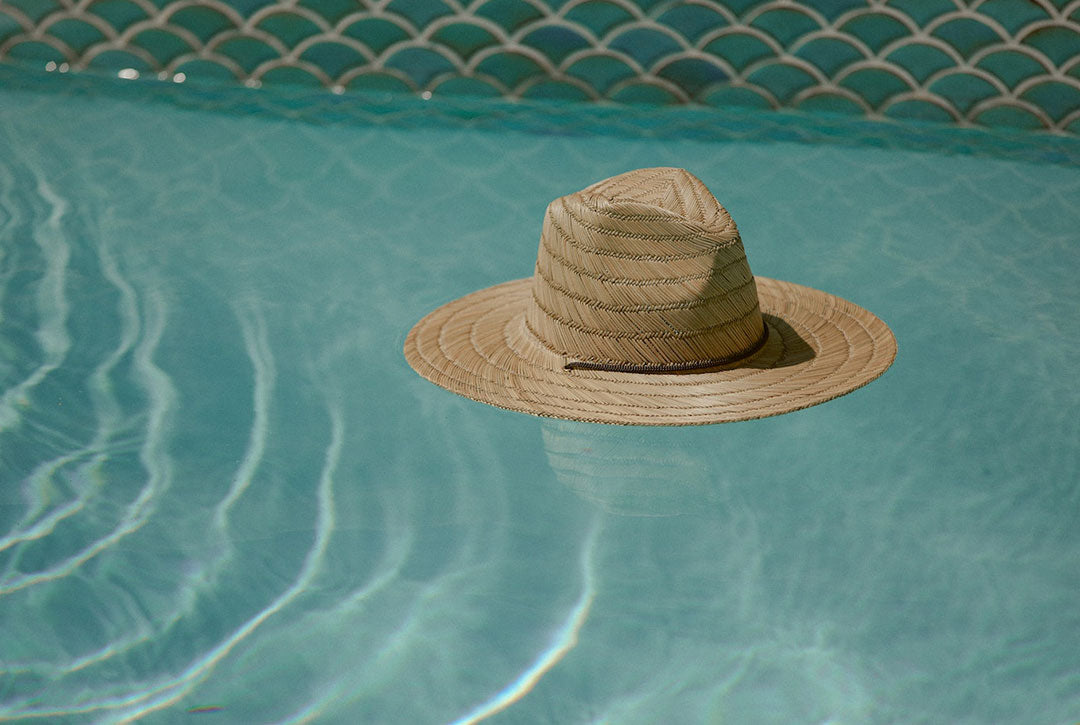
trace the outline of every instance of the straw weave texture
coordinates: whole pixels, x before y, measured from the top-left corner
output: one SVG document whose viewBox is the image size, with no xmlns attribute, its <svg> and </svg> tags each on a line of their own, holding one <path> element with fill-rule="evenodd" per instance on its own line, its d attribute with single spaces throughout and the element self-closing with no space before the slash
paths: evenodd
<svg viewBox="0 0 1080 725">
<path fill-rule="evenodd" d="M 414 327 L 405 341 L 405 357 L 422 376 L 455 393 L 503 408 L 557 418 L 606 423 L 650 425 L 686 425 L 761 418 L 807 407 L 850 392 L 884 373 L 895 357 L 897 343 L 886 325 L 869 311 L 822 291 L 752 275 L 735 222 L 698 179 L 680 169 L 643 169 L 615 177 L 551 202 L 545 215 L 535 275 L 476 292 L 433 311 Z"/>
</svg>

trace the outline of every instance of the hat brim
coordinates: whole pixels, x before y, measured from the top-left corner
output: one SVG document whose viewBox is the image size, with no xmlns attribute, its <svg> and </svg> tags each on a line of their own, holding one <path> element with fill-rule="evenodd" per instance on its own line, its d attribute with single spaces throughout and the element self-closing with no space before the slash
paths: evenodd
<svg viewBox="0 0 1080 725">
<path fill-rule="evenodd" d="M 630 425 L 696 425 L 764 418 L 809 407 L 851 392 L 880 376 L 892 363 L 898 350 L 893 333 L 876 315 L 842 298 L 806 286 L 755 276 L 761 312 L 769 329 L 766 343 L 754 356 L 726 367 L 678 373 L 628 373 L 564 368 L 563 358 L 539 345 L 527 332 L 522 321 L 531 296 L 531 278 L 516 280 L 480 290 L 440 307 L 420 320 L 408 334 L 403 351 L 408 362 L 424 378 L 459 395 L 498 407 L 539 416 L 589 422 Z"/>
</svg>

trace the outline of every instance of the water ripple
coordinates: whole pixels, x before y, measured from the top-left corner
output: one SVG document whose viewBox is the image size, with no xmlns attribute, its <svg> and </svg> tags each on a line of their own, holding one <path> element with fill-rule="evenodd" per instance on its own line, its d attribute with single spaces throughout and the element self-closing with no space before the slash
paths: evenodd
<svg viewBox="0 0 1080 725">
<path fill-rule="evenodd" d="M 44 353 L 44 359 L 28 377 L 7 389 L 0 398 L 0 431 L 10 428 L 21 417 L 19 411 L 31 390 L 62 364 L 71 345 L 71 341 L 67 331 L 67 323 L 69 307 L 65 291 L 65 283 L 70 252 L 62 227 L 62 221 L 69 208 L 69 203 L 57 194 L 40 171 L 35 171 L 38 194 L 51 209 L 44 221 L 35 227 L 34 239 L 45 259 L 46 267 L 38 287 L 36 302 L 41 321 L 35 335 Z M 39 495 L 39 509 L 45 503 Z"/>
<path fill-rule="evenodd" d="M 594 549 L 599 536 L 601 517 L 596 516 L 586 535 L 583 544 L 580 562 L 582 583 L 580 596 L 553 637 L 550 644 L 524 672 L 491 699 L 479 705 L 467 714 L 455 721 L 455 725 L 470 725 L 503 711 L 528 694 L 546 673 L 560 662 L 577 644 L 579 633 L 586 621 L 595 595 L 594 570 Z"/>
<path fill-rule="evenodd" d="M 126 536 L 139 529 L 151 515 L 155 499 L 168 487 L 171 476 L 171 465 L 167 449 L 167 416 L 176 396 L 168 375 L 154 363 L 153 356 L 164 328 L 164 304 L 159 294 L 149 293 L 146 320 L 146 333 L 135 350 L 136 369 L 150 399 L 146 436 L 139 456 L 148 471 L 147 480 L 136 498 L 127 506 L 122 519 L 112 531 L 54 566 L 31 574 L 5 577 L 0 583 L 0 596 L 43 582 L 64 577 Z"/>
<path fill-rule="evenodd" d="M 96 367 L 89 379 L 89 390 L 93 401 L 98 424 L 93 439 L 88 443 L 38 465 L 29 477 L 30 488 L 36 491 L 47 491 L 55 474 L 67 465 L 86 458 L 90 458 L 78 468 L 73 477 L 76 481 L 94 481 L 94 473 L 105 461 L 110 451 L 117 447 L 108 445 L 123 426 L 123 417 L 111 385 L 110 376 L 118 364 L 132 348 L 139 334 L 139 320 L 136 292 L 120 272 L 105 234 L 99 234 L 98 261 L 104 276 L 119 292 L 120 298 L 117 311 L 121 324 L 121 336 L 115 347 Z M 81 511 L 98 487 L 86 484 L 78 487 L 77 496 L 40 517 L 40 511 L 29 511 L 7 534 L 0 538 L 0 552 L 20 542 L 37 539 L 52 533 L 61 521 Z"/>
<path fill-rule="evenodd" d="M 340 458 L 344 439 L 344 418 L 341 408 L 329 403 L 327 409 L 331 426 L 331 437 L 326 449 L 317 492 L 318 512 L 315 524 L 315 538 L 295 581 L 269 605 L 257 613 L 205 655 L 190 666 L 178 677 L 119 702 L 98 706 L 124 708 L 116 714 L 115 722 L 129 722 L 176 703 L 207 677 L 218 663 L 237 645 L 250 635 L 267 620 L 283 609 L 304 592 L 319 570 L 334 526 L 334 474 Z"/>
<path fill-rule="evenodd" d="M 270 402 L 274 388 L 275 372 L 273 357 L 268 343 L 265 320 L 253 303 L 249 303 L 236 312 L 240 320 L 245 349 L 251 361 L 254 377 L 253 411 L 254 415 L 249 441 L 240 466 L 233 479 L 227 494 L 216 507 L 213 518 L 215 526 L 227 540 L 228 534 L 228 512 L 249 487 L 253 477 L 263 459 L 268 435 Z"/>
</svg>

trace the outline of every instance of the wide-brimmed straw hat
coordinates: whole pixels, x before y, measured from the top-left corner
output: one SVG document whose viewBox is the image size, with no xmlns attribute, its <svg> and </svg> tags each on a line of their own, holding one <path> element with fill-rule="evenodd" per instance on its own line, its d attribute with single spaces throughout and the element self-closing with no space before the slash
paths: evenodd
<svg viewBox="0 0 1080 725">
<path fill-rule="evenodd" d="M 693 425 L 754 419 L 793 411 L 833 399 L 869 383 L 891 366 L 897 345 L 889 328 L 872 313 L 842 298 L 800 285 L 752 275 L 735 222 L 699 179 L 682 169 L 656 168 L 627 172 L 551 202 L 545 215 L 534 276 L 482 289 L 436 309 L 415 325 L 406 338 L 404 352 L 409 363 L 421 376 L 453 392 L 494 406 L 541 416 L 602 423 L 645 425 Z"/>
</svg>

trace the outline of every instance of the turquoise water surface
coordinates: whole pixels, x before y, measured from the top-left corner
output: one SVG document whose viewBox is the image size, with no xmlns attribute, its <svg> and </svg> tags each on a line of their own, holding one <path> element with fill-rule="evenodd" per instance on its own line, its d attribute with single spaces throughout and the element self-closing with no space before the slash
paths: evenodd
<svg viewBox="0 0 1080 725">
<path fill-rule="evenodd" d="M 136 102 L 107 94 L 0 92 L 0 719 L 51 721 L 445 723 L 1068 723 L 1080 718 L 1080 299 L 1080 168 L 995 158 L 992 136 L 983 154 L 935 154 L 861 144 L 568 135 L 449 125 L 322 123 Z M 754 273 L 822 288 L 866 306 L 893 327 L 901 349 L 893 369 L 868 387 L 822 406 L 766 420 L 692 428 L 625 428 L 542 420 L 467 401 L 419 379 L 400 353 L 410 325 L 436 306 L 481 287 L 531 274 L 542 212 L 550 199 L 633 167 L 683 165 L 703 180 L 738 221 Z"/>
</svg>

